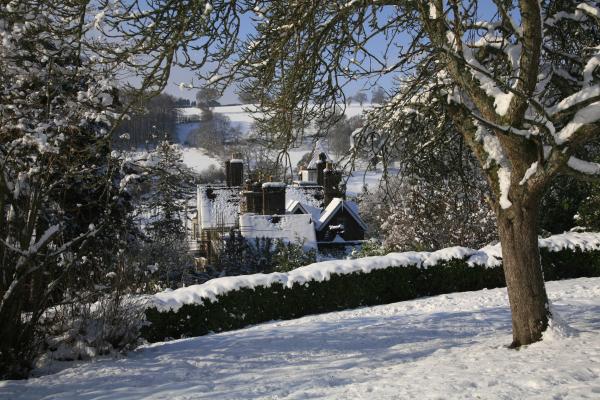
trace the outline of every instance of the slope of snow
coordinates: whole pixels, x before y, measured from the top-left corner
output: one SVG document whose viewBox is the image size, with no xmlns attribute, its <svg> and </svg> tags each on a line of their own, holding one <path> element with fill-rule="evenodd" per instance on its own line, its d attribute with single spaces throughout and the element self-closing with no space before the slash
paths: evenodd
<svg viewBox="0 0 600 400">
<path fill-rule="evenodd" d="M 220 106 L 212 108 L 212 112 L 220 114 L 229 118 L 234 126 L 238 126 L 244 135 L 248 134 L 254 122 L 253 114 L 256 110 L 256 105 L 232 105 L 230 106 Z M 347 106 L 346 105 L 345 115 L 349 118 L 357 115 L 361 115 L 364 111 L 372 107 L 369 103 L 362 106 L 358 104 L 352 104 Z M 202 116 L 202 110 L 198 108 L 192 107 L 190 108 L 182 108 L 176 109 L 184 116 Z"/>
<path fill-rule="evenodd" d="M 177 124 L 175 129 L 177 138 L 179 143 L 183 145 L 187 145 L 188 138 L 191 133 L 196 130 L 200 126 L 200 122 L 188 122 L 186 123 L 181 123 Z"/>
<path fill-rule="evenodd" d="M 197 172 L 201 172 L 207 169 L 211 165 L 218 167 L 221 165 L 221 161 L 208 155 L 204 149 L 197 148 L 183 147 L 183 161 L 188 167 Z"/>
<path fill-rule="evenodd" d="M 600 391 L 600 278 L 584 278 L 568 281 L 550 282 L 546 285 L 555 310 L 574 330 L 554 326 L 544 337 L 543 341 L 517 351 L 504 347 L 511 342 L 511 321 L 505 289 L 451 294 L 373 307 L 306 317 L 289 321 L 276 321 L 242 330 L 144 346 L 121 360 L 103 360 L 75 365 L 58 373 L 28 380 L 0 382 L 0 398 L 17 400 L 32 399 L 123 399 L 427 399 L 569 399 L 598 398 Z"/>
<path fill-rule="evenodd" d="M 240 229 L 241 235 L 253 244 L 255 239 L 263 238 L 280 239 L 287 243 L 302 243 L 305 250 L 317 249 L 317 242 L 313 220 L 311 215 L 303 214 L 291 214 L 274 216 L 268 215 L 242 214 L 240 217 Z"/>
<path fill-rule="evenodd" d="M 224 106 L 214 107 L 212 111 L 227 117 L 231 120 L 233 126 L 239 128 L 243 136 L 249 135 L 254 122 L 252 112 L 257 108 L 252 105 L 235 105 L 231 106 Z M 184 160 L 187 165 L 199 172 L 205 169 L 211 164 L 219 164 L 218 160 L 211 159 L 200 149 L 185 148 L 188 153 Z M 294 170 L 302 157 L 313 150 L 313 143 L 307 138 L 304 143 L 295 148 L 289 150 L 290 162 Z M 200 122 L 177 123 L 176 130 L 176 135 L 180 144 L 185 145 L 190 134 L 200 126 Z M 366 110 L 370 108 L 371 104 L 366 104 L 362 106 L 355 104 L 346 107 L 346 116 L 349 117 L 360 115 Z M 185 116 L 200 116 L 203 112 L 198 108 L 179 108 L 178 111 Z M 360 193 L 362 189 L 362 183 L 357 185 L 357 193 Z M 379 179 L 376 180 L 378 185 Z"/>
<path fill-rule="evenodd" d="M 360 195 L 363 191 L 365 185 L 370 192 L 374 192 L 378 189 L 383 178 L 383 171 L 370 171 L 358 170 L 352 172 L 346 183 L 346 191 L 347 195 L 351 196 L 355 196 Z"/>
</svg>

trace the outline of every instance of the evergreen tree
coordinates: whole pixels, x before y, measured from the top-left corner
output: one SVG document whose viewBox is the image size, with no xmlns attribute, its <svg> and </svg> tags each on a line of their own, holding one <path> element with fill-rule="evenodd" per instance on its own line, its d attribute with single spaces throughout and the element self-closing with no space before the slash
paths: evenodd
<svg viewBox="0 0 600 400">
<path fill-rule="evenodd" d="M 250 249 L 246 241 L 238 230 L 232 229 L 224 241 L 223 248 L 219 256 L 218 264 L 217 268 L 220 274 L 227 276 L 231 276 L 240 275 L 253 272 L 253 268 L 250 267 L 253 261 L 250 256 Z"/>
<path fill-rule="evenodd" d="M 117 93 L 112 83 L 111 65 L 96 66 L 81 53 L 85 7 L 69 4 L 57 5 L 62 18 L 53 18 L 46 3 L 24 3 L 0 4 L 0 98 L 0 321 L 0 377 L 21 377 L 26 375 L 43 339 L 40 321 L 46 309 L 74 293 L 86 293 L 103 279 L 107 266 L 103 263 L 119 241 L 114 238 L 126 222 L 127 200 L 120 188 L 120 163 L 111 157 L 109 144 L 112 119 L 118 108 Z"/>
<path fill-rule="evenodd" d="M 152 256 L 152 262 L 158 264 L 157 276 L 170 287 L 180 286 L 185 273 L 191 269 L 193 262 L 189 253 L 186 227 L 188 202 L 195 195 L 193 174 L 187 166 L 183 163 L 182 152 L 179 146 L 163 141 L 152 151 L 147 156 L 147 160 L 143 163 L 146 176 L 147 190 L 141 197 L 141 207 L 146 211 L 144 218 L 148 218 L 145 228 L 150 244 L 145 247 Z"/>
</svg>

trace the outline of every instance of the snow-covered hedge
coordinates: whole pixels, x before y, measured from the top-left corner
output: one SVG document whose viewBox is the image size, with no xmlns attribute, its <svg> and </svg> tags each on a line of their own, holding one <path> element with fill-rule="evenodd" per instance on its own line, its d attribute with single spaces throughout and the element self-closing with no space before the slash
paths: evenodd
<svg viewBox="0 0 600 400">
<path fill-rule="evenodd" d="M 381 304 L 423 296 L 504 286 L 504 278 L 501 266 L 501 248 L 497 245 L 477 250 L 461 247 L 453 247 L 433 252 L 405 252 L 352 260 L 339 260 L 316 263 L 285 273 L 258 274 L 214 279 L 204 284 L 158 293 L 151 298 L 146 314 L 149 323 L 142 331 L 143 336 L 151 341 L 190 336 L 234 329 L 270 320 L 295 318 L 305 315 L 361 306 Z M 583 233 L 571 232 L 540 240 L 543 266 L 546 280 L 562 279 L 585 276 L 600 276 L 600 233 Z"/>
</svg>

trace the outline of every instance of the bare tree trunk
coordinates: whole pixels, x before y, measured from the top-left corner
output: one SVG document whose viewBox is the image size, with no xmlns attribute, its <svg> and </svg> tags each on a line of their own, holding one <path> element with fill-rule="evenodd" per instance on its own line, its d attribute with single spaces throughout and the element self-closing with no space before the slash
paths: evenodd
<svg viewBox="0 0 600 400">
<path fill-rule="evenodd" d="M 514 202 L 510 209 L 498 211 L 498 227 L 502 248 L 503 265 L 512 315 L 513 341 L 511 348 L 529 344 L 540 340 L 543 332 L 548 327 L 548 319 L 550 315 L 542 270 L 537 236 L 538 226 L 537 220 L 539 204 L 536 198 L 525 202 Z"/>
</svg>

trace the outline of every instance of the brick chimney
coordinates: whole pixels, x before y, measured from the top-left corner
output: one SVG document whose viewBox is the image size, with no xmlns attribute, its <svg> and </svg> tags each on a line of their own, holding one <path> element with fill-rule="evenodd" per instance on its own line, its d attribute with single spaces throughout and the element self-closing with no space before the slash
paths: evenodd
<svg viewBox="0 0 600 400">
<path fill-rule="evenodd" d="M 226 160 L 225 163 L 225 169 L 226 181 L 226 185 L 227 187 L 231 187 L 231 175 L 230 160 Z"/>
<path fill-rule="evenodd" d="M 327 155 L 323 152 L 321 152 L 318 156 L 319 160 L 316 162 L 317 176 L 317 184 L 323 186 L 324 186 L 324 176 L 323 172 L 326 166 L 327 162 Z"/>
<path fill-rule="evenodd" d="M 327 162 L 326 167 L 323 172 L 324 178 L 324 206 L 326 207 L 333 199 L 337 197 L 344 198 L 345 194 L 339 188 L 341 180 L 341 172 L 334 170 L 333 162 Z"/>
<path fill-rule="evenodd" d="M 263 208 L 263 197 L 262 186 L 260 182 L 254 182 L 252 186 L 252 202 L 253 206 L 252 211 L 248 211 L 258 214 L 262 214 Z"/>
<path fill-rule="evenodd" d="M 228 186 L 242 186 L 243 182 L 243 162 L 241 154 L 237 153 L 234 153 L 231 160 L 229 160 L 229 179 Z M 227 162 L 226 164 L 226 171 L 227 169 Z"/>
<path fill-rule="evenodd" d="M 285 214 L 285 204 L 286 184 L 282 182 L 267 182 L 262 185 L 263 199 L 263 211 L 262 209 L 264 215 L 281 215 Z"/>
<path fill-rule="evenodd" d="M 251 213 L 254 208 L 252 192 L 252 181 L 249 179 L 247 179 L 244 184 L 243 191 L 242 189 L 241 196 L 242 194 L 244 198 L 243 207 L 243 212 L 250 213 Z"/>
</svg>

